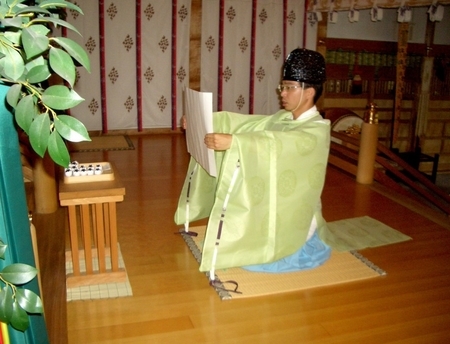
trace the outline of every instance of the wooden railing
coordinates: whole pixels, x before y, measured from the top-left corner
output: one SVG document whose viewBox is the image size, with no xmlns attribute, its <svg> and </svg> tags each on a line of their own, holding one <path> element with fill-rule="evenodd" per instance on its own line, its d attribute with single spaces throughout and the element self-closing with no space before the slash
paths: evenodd
<svg viewBox="0 0 450 344">
<path fill-rule="evenodd" d="M 393 191 L 423 202 L 425 200 L 430 203 L 450 217 L 450 196 L 434 184 L 425 176 L 383 145 L 378 142 L 377 149 L 377 154 L 375 160 L 374 180 L 388 187 Z M 343 133 L 332 131 L 331 135 L 341 143 L 332 141 L 331 144 L 329 162 L 339 168 L 351 174 L 356 176 L 360 142 L 359 138 L 353 137 Z M 395 176 L 391 178 L 389 175 Z"/>
</svg>

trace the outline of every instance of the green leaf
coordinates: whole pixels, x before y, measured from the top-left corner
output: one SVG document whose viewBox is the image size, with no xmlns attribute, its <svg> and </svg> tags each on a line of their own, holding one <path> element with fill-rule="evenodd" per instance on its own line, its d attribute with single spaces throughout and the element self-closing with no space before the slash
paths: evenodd
<svg viewBox="0 0 450 344">
<path fill-rule="evenodd" d="M 2 63 L 2 68 L 3 68 L 2 72 L 5 76 L 13 81 L 17 81 L 21 77 L 25 70 L 24 61 L 22 57 L 18 51 L 7 45 L 2 51 L 6 55 L 0 60 Z"/>
<path fill-rule="evenodd" d="M 12 108 L 16 108 L 18 102 L 21 96 L 21 92 L 22 86 L 21 84 L 13 84 L 9 89 L 6 96 L 6 99 L 8 103 Z"/>
<path fill-rule="evenodd" d="M 50 39 L 53 40 L 59 44 L 65 50 L 90 73 L 91 69 L 90 68 L 90 62 L 88 54 L 86 52 L 79 44 L 72 40 L 64 37 L 55 37 Z"/>
<path fill-rule="evenodd" d="M 11 46 L 11 48 L 14 44 L 13 43 L 6 34 L 4 35 L 0 35 L 0 40 L 2 43 L 2 48 L 6 47 L 7 46 Z M 14 28 L 9 30 L 13 30 L 13 32 L 15 32 Z M 21 32 L 19 29 L 18 32 Z M 1 21 L 0 23 L 1 25 Z"/>
<path fill-rule="evenodd" d="M 47 36 L 51 31 L 47 26 L 39 24 L 35 24 L 28 27 L 28 29 L 33 31 L 34 32 L 38 35 L 40 35 Z"/>
<path fill-rule="evenodd" d="M 44 8 L 36 6 L 26 6 L 26 7 L 16 12 L 16 16 L 21 14 L 34 13 L 48 14 L 49 15 L 52 13 L 50 12 Z"/>
<path fill-rule="evenodd" d="M 10 320 L 10 322 L 11 326 L 18 330 L 23 332 L 24 331 L 29 327 L 29 317 L 25 310 L 21 308 L 18 302 L 14 302 L 13 305 L 13 309 L 12 316 Z"/>
<path fill-rule="evenodd" d="M 2 1 L 7 3 L 9 8 L 10 8 L 9 12 L 11 13 L 15 13 L 20 10 L 27 7 L 29 5 L 25 5 L 21 3 L 28 1 L 26 0 L 5 0 L 7 1 Z M 26 17 L 23 18 L 26 19 Z"/>
<path fill-rule="evenodd" d="M 8 246 L 9 245 L 7 245 L 0 241 L 0 258 L 3 259 L 4 259 L 4 255 L 6 250 Z"/>
<path fill-rule="evenodd" d="M 33 121 L 30 126 L 29 132 L 28 134 L 30 139 L 30 143 L 33 149 L 39 156 L 43 157 L 47 148 L 50 134 L 50 122 L 49 115 L 46 113 L 37 116 Z"/>
<path fill-rule="evenodd" d="M 14 6 L 24 2 L 28 0 L 7 0 L 6 2 L 9 6 L 13 6 L 14 4 Z"/>
<path fill-rule="evenodd" d="M 65 139 L 72 142 L 91 141 L 90 137 L 84 124 L 77 119 L 71 116 L 65 115 L 60 115 L 54 120 L 55 127 L 59 134 Z"/>
<path fill-rule="evenodd" d="M 37 274 L 37 269 L 29 265 L 21 263 L 14 263 L 7 266 L 0 272 L 0 276 L 5 280 L 13 284 L 18 285 L 25 284 L 32 280 Z"/>
<path fill-rule="evenodd" d="M 3 26 L 8 27 L 13 27 L 20 28 L 22 25 L 22 18 L 20 17 L 16 17 L 12 18 L 3 18 L 1 22 Z"/>
<path fill-rule="evenodd" d="M 84 101 L 84 99 L 82 98 L 73 90 L 61 85 L 55 85 L 51 86 L 44 91 L 42 95 L 42 102 L 47 106 L 53 109 L 58 110 L 64 110 L 72 108 Z"/>
<path fill-rule="evenodd" d="M 69 83 L 69 85 L 73 87 L 75 80 L 76 75 L 74 62 L 69 54 L 61 49 L 52 47 L 50 49 L 49 59 L 50 67 L 60 76 Z"/>
<path fill-rule="evenodd" d="M 9 323 L 12 316 L 13 310 L 13 305 L 14 301 L 11 289 L 7 286 L 6 286 L 0 290 L 0 321 L 5 323 Z"/>
<path fill-rule="evenodd" d="M 27 74 L 27 79 L 29 83 L 38 83 L 48 79 L 51 75 L 51 73 L 47 65 L 45 63 L 44 65 L 36 66 L 29 70 Z"/>
<path fill-rule="evenodd" d="M 16 299 L 22 309 L 29 313 L 38 314 L 43 313 L 43 305 L 41 300 L 39 296 L 31 290 L 18 288 L 16 291 Z"/>
<path fill-rule="evenodd" d="M 46 1 L 42 1 L 39 5 L 39 7 L 45 8 L 48 7 L 61 7 L 71 9 L 76 11 L 81 14 L 83 14 L 81 8 L 67 1 L 57 0 L 44 0 Z"/>
<path fill-rule="evenodd" d="M 5 38 L 6 38 L 11 42 L 15 44 L 20 44 L 21 34 L 21 30 L 14 31 L 10 30 L 12 31 L 6 31 L 4 32 Z"/>
<path fill-rule="evenodd" d="M 4 18 L 9 9 L 8 6 L 5 5 L 7 4 L 1 3 L 0 4 L 0 18 Z"/>
<path fill-rule="evenodd" d="M 47 65 L 48 63 L 48 61 L 41 55 L 42 56 L 35 57 L 35 58 L 28 61 L 27 62 L 25 65 L 26 70 L 30 71 L 33 67 L 38 66 Z"/>
<path fill-rule="evenodd" d="M 48 148 L 49 154 L 53 161 L 63 167 L 67 167 L 70 162 L 70 156 L 66 146 L 63 140 L 57 131 L 53 131 L 50 136 L 48 143 Z"/>
<path fill-rule="evenodd" d="M 24 28 L 22 34 L 22 42 L 25 52 L 27 59 L 30 59 L 41 54 L 47 50 L 49 46 L 49 39 L 47 36 L 43 35 L 37 30 L 30 28 Z"/>
<path fill-rule="evenodd" d="M 58 18 L 48 17 L 40 17 L 35 19 L 34 19 L 27 25 L 33 25 L 39 23 L 52 23 L 57 26 L 60 26 L 65 27 L 81 35 L 77 29 L 74 26 L 67 22 Z"/>
<path fill-rule="evenodd" d="M 15 118 L 18 125 L 28 134 L 29 134 L 30 127 L 35 117 L 35 107 L 34 100 L 32 95 L 27 95 L 20 100 L 17 105 L 15 111 Z"/>
</svg>

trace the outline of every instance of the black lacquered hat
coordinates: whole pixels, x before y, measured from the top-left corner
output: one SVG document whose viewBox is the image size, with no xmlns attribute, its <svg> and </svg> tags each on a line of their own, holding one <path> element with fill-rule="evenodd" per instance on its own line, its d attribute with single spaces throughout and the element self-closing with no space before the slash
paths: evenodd
<svg viewBox="0 0 450 344">
<path fill-rule="evenodd" d="M 323 84 L 326 80 L 326 69 L 324 57 L 318 52 L 306 49 L 294 49 L 288 56 L 285 61 L 283 71 L 283 80 L 288 80 L 308 83 L 311 84 Z"/>
</svg>

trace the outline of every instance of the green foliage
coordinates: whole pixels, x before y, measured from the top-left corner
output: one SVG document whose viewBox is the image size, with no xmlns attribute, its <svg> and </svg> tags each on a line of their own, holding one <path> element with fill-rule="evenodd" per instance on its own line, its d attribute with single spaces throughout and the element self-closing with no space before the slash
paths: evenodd
<svg viewBox="0 0 450 344">
<path fill-rule="evenodd" d="M 0 1 L 0 81 L 11 86 L 7 96 L 7 102 L 14 110 L 15 118 L 18 125 L 29 137 L 32 148 L 42 158 L 47 150 L 54 162 L 65 167 L 69 164 L 70 158 L 65 141 L 91 141 L 84 125 L 78 119 L 66 115 L 64 111 L 79 105 L 84 99 L 73 90 L 76 79 L 76 65 L 82 66 L 90 73 L 90 63 L 88 55 L 79 44 L 68 38 L 51 36 L 52 28 L 61 26 L 78 33 L 76 28 L 64 20 L 64 10 L 68 9 L 76 11 L 82 14 L 82 10 L 76 5 L 64 0 L 37 0 L 35 6 L 24 5 L 29 1 L 21 0 Z M 58 75 L 65 83 L 60 85 L 50 85 L 48 81 L 52 75 Z"/>
<path fill-rule="evenodd" d="M 83 13 L 79 7 L 65 0 L 38 0 L 34 1 L 18 0 L 0 0 L 0 83 L 11 86 L 5 99 L 13 109 L 17 125 L 29 136 L 31 145 L 38 155 L 43 157 L 47 150 L 54 162 L 62 166 L 68 166 L 70 159 L 65 140 L 77 142 L 90 139 L 85 126 L 75 118 L 67 115 L 64 111 L 73 108 L 84 100 L 73 89 L 76 79 L 76 65 L 82 66 L 90 73 L 90 62 L 87 54 L 82 47 L 71 39 L 60 37 L 51 37 L 52 29 L 61 26 L 78 33 L 77 29 L 65 21 L 64 10 L 68 9 Z M 29 326 L 29 314 L 43 314 L 43 306 L 40 296 L 23 287 L 37 276 L 37 269 L 26 264 L 14 263 L 3 268 L 0 272 L 0 321 L 8 324 L 20 331 L 25 331 Z M 60 85 L 50 85 L 49 78 L 53 75 L 58 75 L 64 82 Z M 3 259 L 7 246 L 0 239 L 0 258 Z M 26 5 L 32 2 L 36 5 Z"/>
<path fill-rule="evenodd" d="M 0 273 L 0 321 L 10 325 L 20 331 L 25 331 L 29 326 L 29 314 L 43 314 L 43 305 L 39 296 L 30 290 L 23 288 L 23 286 L 35 278 L 37 274 L 36 268 L 26 264 L 17 263 L 6 266 Z M 4 254 L 7 247 L 0 239 L 0 258 L 4 260 Z"/>
</svg>

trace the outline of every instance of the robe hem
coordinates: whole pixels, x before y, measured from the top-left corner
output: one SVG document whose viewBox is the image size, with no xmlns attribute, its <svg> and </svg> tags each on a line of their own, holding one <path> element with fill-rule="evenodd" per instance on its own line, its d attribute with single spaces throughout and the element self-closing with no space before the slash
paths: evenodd
<svg viewBox="0 0 450 344">
<path fill-rule="evenodd" d="M 179 231 L 184 240 L 191 251 L 194 257 L 199 264 L 201 263 L 202 253 L 193 239 L 191 235 L 185 234 L 184 228 L 180 228 Z M 228 300 L 232 299 L 231 294 L 227 291 L 226 291 L 224 286 L 216 274 L 214 280 L 216 281 L 215 284 L 217 284 L 218 288 L 212 286 L 215 290 L 221 300 Z M 210 281 L 210 272 L 203 272 L 206 276 Z"/>
</svg>

